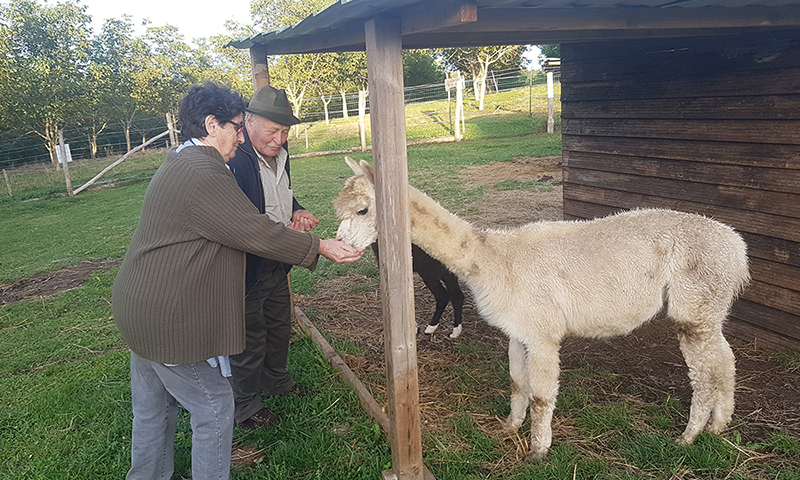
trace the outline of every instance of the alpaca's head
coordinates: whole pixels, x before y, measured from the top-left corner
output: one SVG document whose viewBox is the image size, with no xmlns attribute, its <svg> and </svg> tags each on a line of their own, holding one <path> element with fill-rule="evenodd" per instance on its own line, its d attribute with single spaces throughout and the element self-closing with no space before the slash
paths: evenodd
<svg viewBox="0 0 800 480">
<path fill-rule="evenodd" d="M 375 205 L 374 171 L 372 165 L 362 159 L 359 164 L 349 157 L 345 157 L 346 162 L 356 174 L 347 180 L 341 192 L 333 201 L 337 216 L 341 222 L 335 237 L 359 249 L 364 249 L 376 241 L 377 237 L 377 229 Z"/>
</svg>

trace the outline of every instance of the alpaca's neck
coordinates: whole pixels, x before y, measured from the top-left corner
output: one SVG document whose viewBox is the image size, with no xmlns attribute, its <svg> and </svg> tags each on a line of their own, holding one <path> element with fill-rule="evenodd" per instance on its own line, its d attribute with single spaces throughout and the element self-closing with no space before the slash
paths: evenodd
<svg viewBox="0 0 800 480">
<path fill-rule="evenodd" d="M 411 241 L 446 266 L 458 276 L 466 279 L 471 273 L 475 273 L 477 260 L 476 253 L 480 241 L 470 224 L 449 212 L 431 198 L 413 187 L 409 187 L 410 218 L 411 224 Z"/>
</svg>

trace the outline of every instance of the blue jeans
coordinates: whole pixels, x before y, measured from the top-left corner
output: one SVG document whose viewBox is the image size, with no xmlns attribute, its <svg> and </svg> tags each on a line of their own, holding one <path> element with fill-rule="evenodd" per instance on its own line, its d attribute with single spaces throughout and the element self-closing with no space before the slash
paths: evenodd
<svg viewBox="0 0 800 480">
<path fill-rule="evenodd" d="M 174 469 L 174 443 L 179 403 L 191 414 L 192 442 L 192 480 L 228 480 L 230 468 L 234 409 L 233 393 L 229 381 L 223 376 L 218 368 L 213 368 L 205 361 L 193 364 L 169 366 L 144 359 L 131 352 L 131 380 L 133 420 L 131 466 L 126 478 L 132 480 L 170 479 Z"/>
</svg>

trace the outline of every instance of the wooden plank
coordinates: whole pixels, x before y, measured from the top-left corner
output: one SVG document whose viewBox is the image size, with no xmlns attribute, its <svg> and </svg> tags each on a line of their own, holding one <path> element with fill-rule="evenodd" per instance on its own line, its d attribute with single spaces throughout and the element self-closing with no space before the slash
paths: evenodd
<svg viewBox="0 0 800 480">
<path fill-rule="evenodd" d="M 608 137 L 629 137 L 655 139 L 671 139 L 728 142 L 800 145 L 800 120 L 752 120 L 748 121 L 730 120 L 715 120 L 711 121 L 687 119 L 683 120 L 639 119 L 562 119 L 562 132 L 567 135 L 601 136 Z M 800 89 L 800 70 L 798 70 L 798 89 Z M 562 110 L 564 107 L 564 100 L 562 96 Z"/>
<path fill-rule="evenodd" d="M 612 172 L 582 168 L 576 168 L 574 164 L 581 164 L 586 162 L 576 162 L 572 156 L 564 170 L 564 183 L 619 190 L 724 207 L 800 219 L 800 183 L 791 186 L 798 193 L 792 194 L 698 182 L 690 179 L 682 180 L 640 175 L 659 171 L 639 171 L 631 166 L 632 174 Z M 733 182 L 730 176 L 722 174 L 719 177 L 721 182 Z M 605 167 L 606 163 L 596 163 Z"/>
<path fill-rule="evenodd" d="M 616 137 L 597 137 L 562 134 L 562 143 L 565 154 L 578 151 L 651 158 L 681 160 L 730 165 L 742 165 L 786 169 L 800 169 L 800 149 L 795 145 L 766 144 L 760 143 L 714 142 L 703 140 Z"/>
<path fill-rule="evenodd" d="M 784 265 L 800 267 L 800 243 L 776 238 L 765 235 L 740 232 L 748 246 L 748 254 L 751 258 L 754 257 Z"/>
<path fill-rule="evenodd" d="M 752 344 L 754 348 L 770 351 L 788 351 L 786 350 L 800 351 L 800 341 L 779 334 L 770 330 L 765 329 L 729 315 L 728 321 L 723 328 L 723 332 L 727 338 L 734 338 Z"/>
<path fill-rule="evenodd" d="M 376 191 L 377 225 L 379 233 L 381 292 L 384 327 L 389 412 L 392 427 L 389 436 L 392 453 L 392 469 L 400 480 L 423 480 L 423 470 L 416 349 L 416 329 L 414 311 L 409 211 L 408 206 L 408 179 L 403 84 L 402 50 L 399 18 L 379 18 L 366 21 L 365 30 L 374 159 L 376 171 Z"/>
<path fill-rule="evenodd" d="M 798 204 L 785 209 L 789 211 L 800 212 L 800 202 L 795 196 L 800 194 L 800 169 L 786 169 L 770 167 L 760 167 L 666 159 L 658 159 L 636 156 L 611 155 L 604 153 L 591 153 L 566 150 L 563 155 L 563 166 L 571 168 L 588 169 L 607 172 L 621 173 L 666 179 L 717 185 L 721 187 L 735 187 L 745 189 L 755 189 L 775 193 L 771 201 L 778 203 L 785 202 Z"/>
<path fill-rule="evenodd" d="M 732 208 L 630 192 L 569 183 L 565 180 L 563 188 L 563 197 L 565 201 L 565 213 L 574 214 L 566 209 L 566 200 L 577 200 L 601 205 L 605 205 L 624 210 L 643 207 L 666 208 L 709 216 L 732 226 L 739 231 L 771 236 L 794 242 L 800 242 L 800 220 L 791 218 L 745 211 Z M 565 179 L 570 173 L 565 169 Z"/>
<path fill-rule="evenodd" d="M 800 292 L 800 267 L 783 264 L 766 260 L 750 255 L 749 257 L 750 268 L 752 279 L 776 286 Z"/>
<path fill-rule="evenodd" d="M 567 97 L 563 98 L 562 118 L 572 119 L 593 118 L 665 119 L 722 120 L 754 120 L 800 120 L 800 95 L 758 95 L 727 97 L 709 97 L 696 90 L 686 90 L 677 98 L 678 92 L 664 97 L 637 100 L 608 98 L 597 100 L 575 101 Z"/>
<path fill-rule="evenodd" d="M 578 44 L 562 44 L 561 51 L 563 61 L 562 78 L 567 83 L 605 81 L 615 77 L 628 82 L 644 77 L 660 78 L 664 81 L 737 73 L 765 70 L 800 67 L 800 40 L 794 31 L 773 31 L 747 34 L 740 31 L 732 36 L 720 36 L 697 38 L 686 37 L 641 39 L 635 42 L 615 41 Z"/>
<path fill-rule="evenodd" d="M 463 25 L 470 25 L 478 20 L 476 0 L 446 0 L 435 2 L 426 2 L 411 6 L 402 11 L 401 29 L 403 35 Z"/>
<path fill-rule="evenodd" d="M 731 310 L 730 317 L 738 319 L 746 322 L 791 338 L 795 341 L 800 341 L 800 317 L 768 307 L 746 299 L 740 298 L 734 304 Z"/>
<path fill-rule="evenodd" d="M 668 81 L 655 75 L 651 78 L 618 78 L 612 77 L 604 81 L 597 81 L 584 83 L 570 82 L 562 77 L 562 101 L 587 101 L 609 99 L 621 99 L 690 98 L 704 96 L 714 97 L 731 96 L 749 96 L 756 92 L 763 95 L 783 95 L 796 93 L 800 84 L 800 68 L 788 68 L 778 70 L 739 72 L 729 74 L 704 77 L 692 76 Z M 568 61 L 563 58 L 562 66 Z"/>
<path fill-rule="evenodd" d="M 390 430 L 390 421 L 388 416 L 362 383 L 358 378 L 341 358 L 333 347 L 329 344 L 298 306 L 294 310 L 298 323 L 303 329 L 321 349 L 330 363 L 339 373 L 342 380 L 356 391 L 362 406 L 366 412 L 381 428 L 387 434 Z"/>
<path fill-rule="evenodd" d="M 699 9 L 667 8 L 599 8 L 595 1 L 593 6 L 586 6 L 579 8 L 548 8 L 559 6 L 550 2 L 544 8 L 499 8 L 495 5 L 490 8 L 479 9 L 479 21 L 476 25 L 452 30 L 457 31 L 467 31 L 471 33 L 536 30 L 554 31 L 573 30 L 641 30 L 664 29 L 705 29 L 763 27 L 766 17 L 772 26 L 793 26 L 800 25 L 800 8 L 793 6 L 766 8 L 762 7 L 724 8 L 715 7 Z"/>
<path fill-rule="evenodd" d="M 776 286 L 756 280 L 753 280 L 743 293 L 741 298 L 784 312 L 800 317 L 800 289 L 800 285 L 796 285 L 794 290 Z M 800 325 L 798 325 L 798 335 L 800 335 Z"/>
</svg>

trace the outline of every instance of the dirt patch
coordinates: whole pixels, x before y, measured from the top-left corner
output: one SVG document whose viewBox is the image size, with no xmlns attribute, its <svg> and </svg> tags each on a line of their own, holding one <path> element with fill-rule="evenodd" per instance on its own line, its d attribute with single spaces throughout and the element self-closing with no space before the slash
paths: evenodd
<svg viewBox="0 0 800 480">
<path fill-rule="evenodd" d="M 83 262 L 50 272 L 46 272 L 5 284 L 0 284 L 0 306 L 16 302 L 35 298 L 56 296 L 65 291 L 83 286 L 93 272 L 100 270 L 107 270 L 116 266 L 122 262 L 118 259 L 104 259 L 100 260 Z"/>
</svg>

